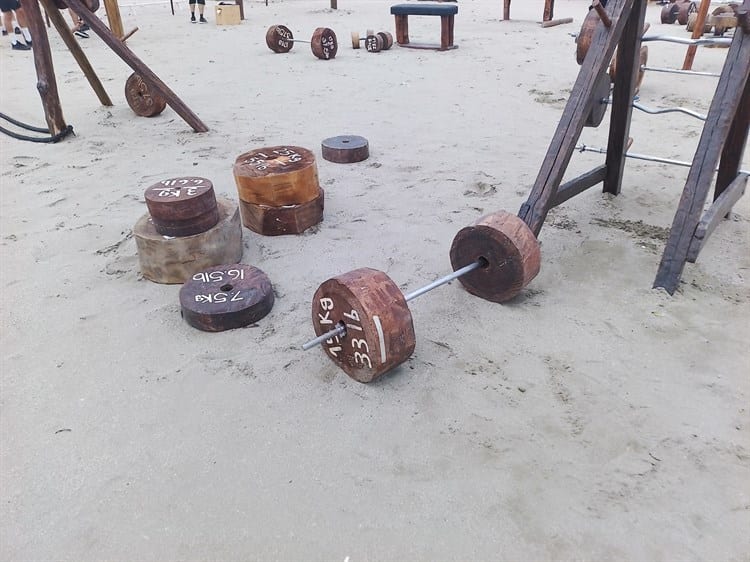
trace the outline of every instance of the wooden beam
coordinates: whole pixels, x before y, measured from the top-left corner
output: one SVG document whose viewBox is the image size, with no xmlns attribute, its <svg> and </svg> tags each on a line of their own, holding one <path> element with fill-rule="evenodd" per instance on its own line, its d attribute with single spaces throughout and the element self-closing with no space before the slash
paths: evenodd
<svg viewBox="0 0 750 562">
<path fill-rule="evenodd" d="M 99 18 L 88 10 L 81 0 L 66 0 L 66 2 L 117 55 L 136 72 L 158 93 L 165 99 L 170 107 L 197 132 L 205 132 L 209 129 L 172 90 L 144 63 L 121 41 L 116 37 Z"/>
<path fill-rule="evenodd" d="M 708 194 L 713 176 L 731 127 L 735 119 L 744 90 L 750 75 L 750 34 L 745 33 L 738 28 L 735 32 L 704 126 L 670 232 L 653 286 L 664 288 L 671 294 L 676 290 L 688 255 L 690 245 L 697 228 Z"/>
<path fill-rule="evenodd" d="M 104 6 L 110 29 L 115 36 L 119 39 L 122 40 L 124 36 L 124 31 L 119 6 L 117 0 L 104 0 Z"/>
<path fill-rule="evenodd" d="M 113 104 L 102 84 L 77 40 L 74 37 L 63 16 L 57 8 L 52 0 L 40 0 L 44 9 L 51 21 L 81 69 L 98 98 L 101 104 L 105 106 L 112 106 Z"/>
<path fill-rule="evenodd" d="M 33 55 L 37 76 L 37 89 L 40 94 L 47 124 L 51 135 L 56 135 L 62 132 L 67 126 L 64 119 L 59 97 L 49 42 L 42 14 L 38 2 L 24 2 L 24 11 L 27 16 L 29 30 L 34 41 Z"/>
<path fill-rule="evenodd" d="M 571 180 L 560 186 L 550 206 L 555 207 L 575 196 L 583 192 L 597 184 L 603 181 L 606 174 L 606 165 L 602 165 Z"/>
<path fill-rule="evenodd" d="M 729 213 L 736 202 L 744 195 L 748 181 L 748 174 L 739 174 L 713 203 L 703 216 L 696 229 L 690 244 L 687 256 L 687 262 L 694 263 L 705 244 L 712 233 L 725 216 Z"/>
<path fill-rule="evenodd" d="M 733 182 L 740 170 L 741 163 L 748 137 L 748 130 L 750 126 L 750 78 L 745 85 L 743 96 L 740 101 L 739 108 L 732 123 L 728 136 L 723 148 L 714 193 L 714 200 L 718 199 L 724 190 Z"/>
</svg>

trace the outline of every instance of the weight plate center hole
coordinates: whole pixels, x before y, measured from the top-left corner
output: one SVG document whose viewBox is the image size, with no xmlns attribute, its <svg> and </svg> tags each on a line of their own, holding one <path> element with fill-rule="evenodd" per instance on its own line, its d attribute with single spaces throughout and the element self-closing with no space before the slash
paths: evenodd
<svg viewBox="0 0 750 562">
<path fill-rule="evenodd" d="M 345 144 L 350 142 L 350 140 L 349 139 L 345 139 L 341 142 L 345 143 Z"/>
<path fill-rule="evenodd" d="M 489 260 L 482 256 L 480 256 L 477 261 L 479 262 L 480 266 L 480 268 L 487 268 L 489 265 Z"/>
<path fill-rule="evenodd" d="M 225 292 L 229 292 L 233 290 L 233 286 L 230 284 L 226 284 L 220 287 L 221 292 L 222 291 Z"/>
</svg>

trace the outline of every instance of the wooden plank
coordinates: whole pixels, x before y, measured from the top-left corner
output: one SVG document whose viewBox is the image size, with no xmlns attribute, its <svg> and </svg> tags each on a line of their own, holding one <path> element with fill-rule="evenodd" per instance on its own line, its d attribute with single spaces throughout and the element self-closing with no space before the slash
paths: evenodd
<svg viewBox="0 0 750 562">
<path fill-rule="evenodd" d="M 606 161 L 607 169 L 607 174 L 604 180 L 603 191 L 616 195 L 620 194 L 625 161 L 626 145 L 628 141 L 632 112 L 632 102 L 637 85 L 640 69 L 640 46 L 643 33 L 646 9 L 646 2 L 642 2 L 633 8 L 627 21 L 617 49 L 616 62 L 617 71 L 612 93 L 612 103 Z"/>
<path fill-rule="evenodd" d="M 170 107 L 197 132 L 205 132 L 209 129 L 172 90 L 144 63 L 130 50 L 128 46 L 118 39 L 102 21 L 87 9 L 81 0 L 66 0 L 66 2 L 114 52 L 137 73 L 156 91 L 165 99 Z"/>
<path fill-rule="evenodd" d="M 704 26 L 707 18 L 708 10 L 710 6 L 711 0 L 701 0 L 698 10 L 694 28 L 693 29 L 691 37 L 693 39 L 698 39 L 702 37 L 704 30 Z M 691 70 L 697 49 L 697 45 L 689 45 L 687 49 L 685 58 L 683 64 L 682 70 Z"/>
<path fill-rule="evenodd" d="M 518 216 L 527 223 L 534 234 L 538 235 L 569 163 L 591 107 L 594 102 L 594 87 L 597 76 L 606 71 L 629 16 L 635 5 L 645 4 L 646 0 L 610 0 L 612 25 L 609 29 L 602 24 L 598 25 L 594 33 L 588 53 L 583 63 L 545 157 L 534 185 L 528 199 L 520 208 Z"/>
<path fill-rule="evenodd" d="M 553 19 L 547 20 L 541 22 L 541 27 L 546 28 L 555 26 L 563 24 L 572 23 L 574 18 L 568 17 L 567 18 Z"/>
<path fill-rule="evenodd" d="M 750 72 L 750 35 L 742 32 L 738 29 L 731 44 L 704 126 L 670 232 L 653 286 L 664 288 L 671 294 L 676 290 L 686 261 L 691 241 L 698 225 L 714 173 L 734 119 Z"/>
<path fill-rule="evenodd" d="M 104 0 L 105 10 L 109 24 L 109 27 L 112 32 L 118 39 L 122 40 L 124 36 L 124 31 L 119 6 L 117 0 Z"/>
<path fill-rule="evenodd" d="M 51 135 L 56 135 L 62 132 L 67 126 L 64 119 L 60 102 L 47 32 L 38 2 L 24 2 L 24 11 L 27 16 L 29 30 L 34 41 L 33 55 L 37 76 L 37 89 L 41 98 L 47 124 Z"/>
<path fill-rule="evenodd" d="M 57 8 L 52 0 L 41 0 L 43 8 L 81 69 L 98 98 L 100 103 L 104 106 L 113 106 L 113 104 L 80 45 L 73 35 L 63 16 Z"/>
<path fill-rule="evenodd" d="M 695 262 L 701 250 L 712 233 L 725 216 L 729 213 L 736 202 L 744 195 L 748 181 L 748 174 L 739 174 L 713 203 L 700 221 L 690 244 L 687 256 L 687 261 L 693 263 Z"/>
<path fill-rule="evenodd" d="M 750 125 L 750 78 L 745 85 L 743 96 L 740 102 L 739 107 L 731 126 L 721 157 L 714 194 L 715 201 L 739 173 L 742 159 L 748 137 L 748 129 Z"/>
<path fill-rule="evenodd" d="M 603 181 L 606 174 L 606 165 L 602 165 L 573 179 L 560 186 L 550 206 L 555 207 L 575 196 Z"/>
</svg>

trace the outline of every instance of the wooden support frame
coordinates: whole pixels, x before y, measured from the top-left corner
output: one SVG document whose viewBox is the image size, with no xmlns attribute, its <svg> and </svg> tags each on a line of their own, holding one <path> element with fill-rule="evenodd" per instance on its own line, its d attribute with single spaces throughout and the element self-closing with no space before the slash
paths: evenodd
<svg viewBox="0 0 750 562">
<path fill-rule="evenodd" d="M 554 13 L 554 0 L 545 0 L 542 22 L 552 21 Z M 510 20 L 510 14 L 511 0 L 504 0 L 503 7 L 503 20 Z M 567 21 L 563 22 L 561 19 L 561 23 L 567 23 Z"/>
</svg>

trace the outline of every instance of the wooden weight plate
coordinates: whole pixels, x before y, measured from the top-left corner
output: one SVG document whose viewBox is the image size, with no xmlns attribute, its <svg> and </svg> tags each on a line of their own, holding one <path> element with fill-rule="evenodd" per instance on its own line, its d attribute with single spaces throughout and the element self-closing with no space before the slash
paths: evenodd
<svg viewBox="0 0 750 562">
<path fill-rule="evenodd" d="M 694 29 L 697 21 L 698 15 L 697 13 L 691 13 L 688 17 L 686 28 L 687 31 L 692 32 Z M 707 17 L 705 24 L 704 22 L 703 34 L 707 34 L 711 32 L 713 25 L 709 21 Z"/>
<path fill-rule="evenodd" d="M 324 193 L 321 188 L 318 197 L 309 202 L 301 204 L 276 207 L 247 203 L 241 200 L 239 206 L 243 223 L 245 227 L 261 235 L 272 236 L 292 234 L 299 234 L 323 220 L 324 204 Z"/>
<path fill-rule="evenodd" d="M 379 35 L 371 34 L 373 35 L 368 35 L 365 41 L 365 47 L 368 52 L 375 53 L 379 52 L 384 48 L 383 39 Z"/>
<path fill-rule="evenodd" d="M 315 332 L 320 335 L 335 328 L 338 324 L 343 323 L 346 328 L 345 334 L 326 341 L 322 345 L 327 355 L 352 378 L 363 383 L 370 382 L 402 363 L 411 356 L 415 347 L 415 336 L 411 314 L 403 295 L 396 284 L 385 273 L 369 268 L 361 268 L 325 281 L 316 291 L 312 305 L 312 319 Z"/>
<path fill-rule="evenodd" d="M 593 36 L 597 26 L 601 21 L 595 9 L 591 9 L 584 18 L 581 29 L 576 39 L 576 60 L 579 65 L 582 64 L 589 49 L 592 41 Z"/>
<path fill-rule="evenodd" d="M 674 24 L 677 19 L 677 16 L 680 8 L 679 3 L 675 2 L 664 6 L 661 11 L 660 19 L 662 24 Z"/>
<path fill-rule="evenodd" d="M 128 104 L 137 115 L 147 117 L 152 117 L 161 113 L 166 108 L 166 100 L 146 83 L 140 75 L 136 73 L 132 73 L 126 81 L 125 88 L 125 96 Z"/>
<path fill-rule="evenodd" d="M 639 60 L 639 71 L 635 89 L 635 93 L 639 92 L 645 73 L 644 67 L 647 65 L 648 57 L 648 46 L 643 45 L 640 49 Z M 617 75 L 617 57 L 615 51 L 615 55 L 613 58 L 609 68 L 609 74 L 611 82 L 614 83 Z"/>
<path fill-rule="evenodd" d="M 155 227 L 160 234 L 171 236 L 184 236 L 196 234 L 206 231 L 215 225 L 220 219 L 212 182 L 206 178 L 194 177 L 179 177 L 161 181 L 149 187 L 145 192 L 144 197 Z"/>
<path fill-rule="evenodd" d="M 601 123 L 606 113 L 608 104 L 604 100 L 608 99 L 610 95 L 611 85 L 610 77 L 606 72 L 602 72 L 594 84 L 594 92 L 592 97 L 591 108 L 584 126 L 591 127 L 598 127 Z"/>
<path fill-rule="evenodd" d="M 283 25 L 274 25 L 269 27 L 266 34 L 266 41 L 267 45 L 273 52 L 280 53 L 287 53 L 294 47 L 293 39 L 293 35 L 290 29 Z"/>
<path fill-rule="evenodd" d="M 469 293 L 493 302 L 504 302 L 516 296 L 539 273 L 541 257 L 539 243 L 525 222 L 515 215 L 502 211 L 483 216 L 474 225 L 461 229 L 453 240 L 450 252 L 450 258 L 454 271 L 479 260 L 483 260 L 488 264 L 458 278 Z"/>
<path fill-rule="evenodd" d="M 238 156 L 233 167 L 233 171 L 240 199 L 248 203 L 277 207 L 287 205 L 296 205 L 308 202 L 318 197 L 320 188 L 317 167 L 314 154 L 307 149 L 295 146 L 276 146 L 253 150 Z"/>
<path fill-rule="evenodd" d="M 393 43 L 393 37 L 391 33 L 387 32 L 379 32 L 377 35 L 382 38 L 383 44 L 383 50 L 388 50 L 392 47 Z"/>
<path fill-rule="evenodd" d="M 680 25 L 687 25 L 690 14 L 691 14 L 697 11 L 696 3 L 691 1 L 692 2 L 684 2 L 680 4 L 677 17 L 677 20 Z"/>
<path fill-rule="evenodd" d="M 359 33 L 357 32 L 351 32 L 351 37 L 352 45 L 353 49 L 360 49 L 360 43 L 361 39 Z"/>
<path fill-rule="evenodd" d="M 137 247 L 141 273 L 145 278 L 158 283 L 183 283 L 195 273 L 214 266 L 241 261 L 243 251 L 242 234 L 239 211 L 236 205 L 230 200 L 219 198 L 217 202 L 220 216 L 219 222 L 212 228 L 206 231 L 192 236 L 176 237 L 163 236 L 156 231 L 151 216 L 147 213 L 141 217 L 134 227 L 133 232 Z"/>
<path fill-rule="evenodd" d="M 335 58 L 338 48 L 337 39 L 335 33 L 332 29 L 320 27 L 315 30 L 310 42 L 313 54 L 318 58 L 323 60 L 327 60 Z"/>
<path fill-rule="evenodd" d="M 253 266 L 242 264 L 233 264 L 214 267 L 194 274 L 182 287 L 179 295 L 182 316 L 189 325 L 204 331 L 215 332 L 244 327 L 254 323 L 266 316 L 272 308 L 275 298 L 270 280 L 263 271 Z"/>
<path fill-rule="evenodd" d="M 354 163 L 366 160 L 369 156 L 369 145 L 367 139 L 361 136 L 349 135 L 342 135 L 325 139 L 321 142 L 322 151 L 322 155 L 325 160 L 336 163 Z"/>
</svg>

